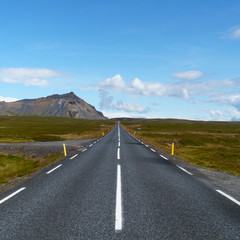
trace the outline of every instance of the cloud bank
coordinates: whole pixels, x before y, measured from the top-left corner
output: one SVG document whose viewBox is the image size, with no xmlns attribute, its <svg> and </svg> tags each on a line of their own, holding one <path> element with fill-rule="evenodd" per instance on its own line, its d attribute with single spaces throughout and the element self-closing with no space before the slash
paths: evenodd
<svg viewBox="0 0 240 240">
<path fill-rule="evenodd" d="M 183 72 L 176 72 L 171 74 L 172 77 L 179 80 L 172 82 L 155 82 L 143 81 L 138 78 L 133 79 L 131 82 L 127 82 L 118 74 L 110 78 L 108 78 L 95 84 L 80 88 L 85 90 L 90 89 L 99 91 L 101 99 L 100 105 L 101 109 L 124 111 L 129 113 L 134 112 L 140 114 L 150 112 L 151 109 L 147 108 L 136 102 L 126 103 L 122 101 L 114 102 L 114 97 L 109 95 L 109 93 L 123 95 L 127 95 L 131 97 L 136 97 L 140 96 L 160 98 L 179 98 L 194 104 L 199 104 L 203 103 L 208 104 L 210 103 L 217 104 L 221 110 L 217 109 L 206 110 L 202 109 L 202 111 L 207 112 L 211 118 L 211 120 L 235 120 L 240 119 L 240 78 L 232 79 L 222 79 L 214 80 L 202 79 L 205 77 L 210 75 L 200 71 L 187 71 Z M 221 108 L 225 105 L 230 108 L 228 110 Z"/>
<path fill-rule="evenodd" d="M 89 85 L 81 88 L 84 89 L 90 89 L 99 91 L 102 90 L 109 92 L 121 94 L 138 96 L 163 97 L 171 97 L 180 98 L 188 100 L 192 97 L 201 96 L 206 97 L 209 99 L 213 98 L 217 96 L 224 96 L 226 91 L 228 90 L 232 91 L 235 87 L 240 87 L 240 79 L 234 79 L 212 80 L 199 81 L 200 76 L 204 76 L 207 74 L 201 73 L 191 75 L 184 73 L 174 75 L 186 79 L 186 78 L 193 80 L 189 81 L 184 81 L 180 78 L 179 82 L 173 83 L 168 83 L 150 82 L 142 81 L 138 78 L 135 78 L 131 83 L 126 83 L 123 79 L 119 74 L 93 85 Z M 105 101 L 111 101 L 109 99 Z"/>
<path fill-rule="evenodd" d="M 47 79 L 53 77 L 61 77 L 65 76 L 64 74 L 50 69 L 30 68 L 3 68 L 1 69 L 0 70 L 0 80 L 1 82 L 10 83 L 18 83 L 23 84 L 26 86 L 30 86 L 45 87 L 49 85 L 49 83 Z"/>
<path fill-rule="evenodd" d="M 19 100 L 20 99 L 10 97 L 6 97 L 0 96 L 0 101 L 10 102 L 14 102 Z"/>
</svg>

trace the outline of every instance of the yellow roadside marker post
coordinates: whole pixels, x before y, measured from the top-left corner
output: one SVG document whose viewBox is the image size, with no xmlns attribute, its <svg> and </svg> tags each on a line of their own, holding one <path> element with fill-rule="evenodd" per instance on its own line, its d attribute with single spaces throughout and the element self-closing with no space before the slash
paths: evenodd
<svg viewBox="0 0 240 240">
<path fill-rule="evenodd" d="M 134 137 L 136 134 L 136 132 L 134 132 Z"/>
<path fill-rule="evenodd" d="M 63 143 L 64 154 L 65 158 L 67 156 L 66 147 L 65 143 L 64 145 Z"/>
<path fill-rule="evenodd" d="M 174 155 L 174 143 L 172 143 L 172 155 Z"/>
<path fill-rule="evenodd" d="M 104 137 L 104 132 L 102 134 Z"/>
</svg>

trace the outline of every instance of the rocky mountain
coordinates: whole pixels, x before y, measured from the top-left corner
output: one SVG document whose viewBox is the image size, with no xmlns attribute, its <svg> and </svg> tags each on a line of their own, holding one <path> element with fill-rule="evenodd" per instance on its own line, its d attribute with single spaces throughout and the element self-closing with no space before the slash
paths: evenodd
<svg viewBox="0 0 240 240">
<path fill-rule="evenodd" d="M 34 99 L 26 99 L 8 103 L 4 101 L 0 102 L 0 115 L 7 115 L 12 116 L 16 115 L 25 116 L 31 115 L 44 116 L 67 117 L 83 119 L 94 119 L 96 120 L 107 119 L 101 112 L 97 111 L 94 107 L 83 100 L 77 96 L 72 92 L 66 94 L 60 95 L 57 94 L 46 97 Z"/>
</svg>

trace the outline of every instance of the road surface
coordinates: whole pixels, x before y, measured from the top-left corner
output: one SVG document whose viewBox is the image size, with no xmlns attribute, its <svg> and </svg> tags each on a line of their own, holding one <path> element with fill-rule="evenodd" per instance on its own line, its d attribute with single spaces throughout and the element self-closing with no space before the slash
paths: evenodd
<svg viewBox="0 0 240 240">
<path fill-rule="evenodd" d="M 161 156 L 154 150 L 140 142 L 128 133 L 118 124 L 107 136 L 92 143 L 84 150 L 43 171 L 0 196 L 0 239 L 6 240 L 11 239 L 31 240 L 72 239 L 104 239 L 108 240 L 115 239 L 148 239 L 152 240 L 157 239 L 240 239 L 240 203 L 224 193 L 206 185 L 193 175 L 168 161 L 165 156 Z"/>
</svg>

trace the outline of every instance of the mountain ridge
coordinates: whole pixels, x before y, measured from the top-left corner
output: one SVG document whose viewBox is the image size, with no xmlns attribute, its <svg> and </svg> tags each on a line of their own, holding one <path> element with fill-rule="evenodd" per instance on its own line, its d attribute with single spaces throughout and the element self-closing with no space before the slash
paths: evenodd
<svg viewBox="0 0 240 240">
<path fill-rule="evenodd" d="M 67 117 L 83 119 L 87 119 L 102 120 L 107 119 L 102 112 L 96 110 L 96 108 L 74 94 L 74 92 L 64 94 L 60 95 L 61 94 L 55 94 L 45 97 L 38 98 L 34 99 L 26 99 L 20 100 L 13 102 L 8 103 L 3 101 L 0 102 L 0 115 L 17 116 L 15 115 L 24 116 L 30 116 L 34 115 L 41 116 Z"/>
</svg>

